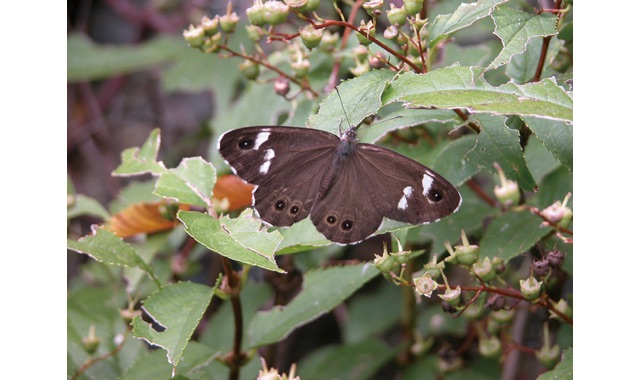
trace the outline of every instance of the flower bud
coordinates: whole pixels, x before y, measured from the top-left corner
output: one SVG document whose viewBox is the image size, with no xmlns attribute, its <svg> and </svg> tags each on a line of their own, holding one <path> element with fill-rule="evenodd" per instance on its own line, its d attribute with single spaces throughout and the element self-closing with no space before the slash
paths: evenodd
<svg viewBox="0 0 640 380">
<path fill-rule="evenodd" d="M 361 62 L 366 60 L 369 52 L 367 47 L 362 45 L 357 45 L 353 50 L 353 52 L 355 56 L 357 61 Z"/>
<path fill-rule="evenodd" d="M 447 283 L 447 288 L 444 294 L 438 294 L 439 297 L 454 307 L 459 305 L 460 301 L 461 291 L 461 289 L 459 285 L 454 289 L 450 289 Z"/>
<path fill-rule="evenodd" d="M 572 218 L 572 211 L 566 205 L 571 194 L 569 192 L 562 203 L 562 204 L 558 201 L 541 211 L 540 213 L 545 219 L 551 223 L 560 227 L 567 228 Z"/>
<path fill-rule="evenodd" d="M 388 39 L 394 39 L 398 36 L 399 32 L 398 28 L 394 25 L 390 25 L 390 26 L 386 28 L 383 34 L 384 37 Z"/>
<path fill-rule="evenodd" d="M 476 245 L 470 245 L 464 230 L 461 231 L 461 236 L 463 244 L 455 246 L 455 255 L 458 259 L 459 263 L 463 265 L 469 266 L 473 264 L 478 260 L 479 252 L 479 247 Z"/>
<path fill-rule="evenodd" d="M 524 280 L 520 280 L 520 289 L 523 295 L 526 299 L 531 301 L 536 299 L 540 296 L 541 292 L 542 282 L 538 281 L 531 275 L 528 279 Z"/>
<path fill-rule="evenodd" d="M 281 96 L 286 96 L 290 90 L 290 86 L 289 81 L 290 80 L 285 77 L 279 77 L 274 83 L 274 89 L 277 94 Z"/>
<path fill-rule="evenodd" d="M 441 276 L 441 271 L 445 266 L 444 261 L 442 261 L 438 263 L 437 260 L 437 255 L 432 256 L 432 260 L 428 263 L 424 265 L 424 269 L 430 274 L 432 278 L 437 279 Z"/>
<path fill-rule="evenodd" d="M 543 329 L 543 346 L 536 352 L 536 356 L 543 366 L 549 369 L 553 368 L 560 360 L 560 349 L 558 345 L 551 346 L 548 325 L 546 322 Z"/>
<path fill-rule="evenodd" d="M 277 1 L 268 1 L 264 4 L 265 14 L 265 19 L 267 24 L 275 26 L 284 23 L 287 19 L 289 12 L 289 7 L 285 4 L 281 2 Z"/>
<path fill-rule="evenodd" d="M 482 281 L 486 283 L 491 281 L 495 279 L 497 275 L 496 271 L 491 261 L 487 256 L 481 262 L 477 262 L 472 264 L 472 270 L 475 275 L 479 277 Z"/>
<path fill-rule="evenodd" d="M 308 0 L 305 9 L 305 11 L 310 12 L 314 11 L 318 9 L 321 3 L 321 0 Z"/>
<path fill-rule="evenodd" d="M 492 294 L 489 298 L 486 304 L 488 306 L 494 311 L 504 309 L 506 305 L 506 302 L 505 297 L 499 294 Z"/>
<path fill-rule="evenodd" d="M 255 0 L 254 5 L 246 10 L 246 12 L 249 22 L 253 25 L 258 26 L 262 26 L 266 24 L 266 21 L 264 5 L 261 0 Z"/>
<path fill-rule="evenodd" d="M 284 0 L 285 4 L 291 9 L 298 12 L 302 12 L 306 9 L 307 5 L 307 0 Z"/>
<path fill-rule="evenodd" d="M 366 24 L 361 20 L 361 24 L 358 29 L 359 33 L 355 33 L 360 44 L 367 46 L 373 42 L 367 36 L 375 37 L 375 28 L 372 22 L 370 21 Z"/>
<path fill-rule="evenodd" d="M 479 340 L 479 344 L 478 348 L 481 355 L 487 358 L 493 358 L 493 359 L 497 358 L 501 355 L 502 351 L 501 341 L 494 335 L 488 336 L 482 336 L 486 334 L 482 334 Z"/>
<path fill-rule="evenodd" d="M 82 342 L 83 348 L 87 353 L 92 354 L 96 352 L 101 342 L 99 338 L 95 336 L 95 325 L 90 325 L 88 336 L 82 338 Z"/>
<path fill-rule="evenodd" d="M 548 261 L 550 266 L 554 268 L 558 268 L 561 267 L 564 262 L 565 258 L 565 254 L 562 252 L 556 249 L 550 251 L 546 254 L 546 258 Z"/>
<path fill-rule="evenodd" d="M 561 313 L 569 317 L 572 317 L 572 309 L 567 302 L 563 299 L 561 299 L 558 303 L 554 303 L 554 307 Z M 560 317 L 552 310 L 550 311 L 551 315 L 551 319 L 552 318 L 560 319 Z"/>
<path fill-rule="evenodd" d="M 369 16 L 375 16 L 379 15 L 382 8 L 383 8 L 384 2 L 383 0 L 374 0 L 372 1 L 368 1 L 363 4 L 363 7 Z"/>
<path fill-rule="evenodd" d="M 456 312 L 458 310 L 448 302 L 444 300 L 441 302 L 441 306 L 444 312 L 451 314 Z"/>
<path fill-rule="evenodd" d="M 202 47 L 205 41 L 205 32 L 203 28 L 199 26 L 196 27 L 190 24 L 189 28 L 183 31 L 183 36 L 190 46 L 194 48 L 198 48 Z"/>
<path fill-rule="evenodd" d="M 549 263 L 547 259 L 544 259 L 540 260 L 536 260 L 532 263 L 533 267 L 533 273 L 534 273 L 536 277 L 541 278 L 547 275 L 549 271 Z"/>
<path fill-rule="evenodd" d="M 218 32 L 219 20 L 216 16 L 212 19 L 207 18 L 209 17 L 203 16 L 200 23 L 200 26 L 204 31 L 207 36 L 215 35 L 214 34 Z"/>
<path fill-rule="evenodd" d="M 308 72 L 309 72 L 310 64 L 309 60 L 305 59 L 304 59 L 293 62 L 291 62 L 290 65 L 293 71 L 294 75 L 298 78 L 302 78 L 306 76 L 307 76 Z"/>
<path fill-rule="evenodd" d="M 310 50 L 317 46 L 321 44 L 323 34 L 322 30 L 315 29 L 310 24 L 306 27 L 299 29 L 300 36 L 304 45 Z"/>
<path fill-rule="evenodd" d="M 404 6 L 400 8 L 396 8 L 394 4 L 390 4 L 390 8 L 387 12 L 387 17 L 391 25 L 397 25 L 401 26 L 405 24 L 407 15 Z"/>
<path fill-rule="evenodd" d="M 504 325 L 512 321 L 515 316 L 515 309 L 502 309 L 493 311 L 489 314 L 489 318 L 494 321 L 498 323 L 500 325 Z"/>
<path fill-rule="evenodd" d="M 339 38 L 339 34 L 337 33 L 332 33 L 326 30 L 323 33 L 320 46 L 319 47 L 322 51 L 329 52 L 333 51 L 334 50 Z"/>
<path fill-rule="evenodd" d="M 226 33 L 231 33 L 236 30 L 235 29 L 235 28 L 239 21 L 239 19 L 238 15 L 234 12 L 219 16 L 219 18 L 220 28 Z"/>
<path fill-rule="evenodd" d="M 382 273 L 387 273 L 395 271 L 399 266 L 395 259 L 388 254 L 386 246 L 382 256 L 374 255 L 374 264 L 377 269 Z"/>
<path fill-rule="evenodd" d="M 378 69 L 382 68 L 386 66 L 386 59 L 382 53 L 378 52 L 373 56 L 369 58 L 369 65 L 374 69 Z"/>
<path fill-rule="evenodd" d="M 356 66 L 354 67 L 349 68 L 350 72 L 355 76 L 357 77 L 369 71 L 370 71 L 370 67 L 368 61 L 366 61 L 362 63 L 356 61 Z"/>
<path fill-rule="evenodd" d="M 412 16 L 416 14 L 422 10 L 423 2 L 423 0 L 404 0 L 403 2 L 403 6 L 405 10 L 408 15 Z"/>
<path fill-rule="evenodd" d="M 213 53 L 219 51 L 220 47 L 220 43 L 222 42 L 222 36 L 220 32 L 219 32 L 214 35 L 210 36 L 205 40 L 204 44 L 201 48 L 202 51 L 206 53 Z"/>
<path fill-rule="evenodd" d="M 511 180 L 508 180 L 505 175 L 499 164 L 495 163 L 494 162 L 494 166 L 498 173 L 500 181 L 500 185 L 496 185 L 494 188 L 494 194 L 500 203 L 508 207 L 509 206 L 518 204 L 520 200 L 520 193 L 518 183 Z"/>
<path fill-rule="evenodd" d="M 418 295 L 423 295 L 430 298 L 432 292 L 437 288 L 438 284 L 431 277 L 426 271 L 421 277 L 415 278 L 413 280 L 415 286 L 415 290 Z"/>
<path fill-rule="evenodd" d="M 260 71 L 259 69 L 259 65 L 255 62 L 247 59 L 242 62 L 239 66 L 239 68 L 241 72 L 247 79 L 252 80 L 258 77 Z"/>
<path fill-rule="evenodd" d="M 263 35 L 263 31 L 261 27 L 257 26 L 258 25 L 248 24 L 250 25 L 245 25 L 245 28 L 247 32 L 248 37 L 253 41 L 258 42 L 262 39 Z"/>
</svg>

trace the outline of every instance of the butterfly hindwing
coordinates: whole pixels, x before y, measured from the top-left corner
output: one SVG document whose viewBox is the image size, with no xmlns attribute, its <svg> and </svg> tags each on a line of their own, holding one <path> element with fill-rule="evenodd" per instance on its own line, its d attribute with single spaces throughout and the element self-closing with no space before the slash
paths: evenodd
<svg viewBox="0 0 640 380">
<path fill-rule="evenodd" d="M 422 224 L 434 222 L 456 211 L 461 203 L 461 197 L 456 188 L 440 175 L 423 165 L 402 155 L 382 147 L 370 144 L 357 144 L 358 157 L 363 172 L 369 177 L 370 185 L 374 192 L 385 194 L 377 199 L 376 204 L 385 217 L 402 222 L 413 224 Z"/>
</svg>

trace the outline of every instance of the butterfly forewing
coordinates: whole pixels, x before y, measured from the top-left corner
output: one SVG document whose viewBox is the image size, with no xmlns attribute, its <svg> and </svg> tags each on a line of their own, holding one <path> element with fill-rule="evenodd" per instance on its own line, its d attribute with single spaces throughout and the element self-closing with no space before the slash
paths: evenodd
<svg viewBox="0 0 640 380">
<path fill-rule="evenodd" d="M 289 226 L 309 215 L 311 208 L 321 186 L 322 175 L 330 165 L 333 158 L 332 154 L 339 141 L 338 137 L 327 132 L 294 127 L 250 127 L 230 131 L 221 136 L 219 143 L 219 152 L 239 177 L 258 187 L 254 190 L 254 207 L 264 221 L 275 226 Z M 305 133 L 311 131 L 317 133 Z"/>
</svg>

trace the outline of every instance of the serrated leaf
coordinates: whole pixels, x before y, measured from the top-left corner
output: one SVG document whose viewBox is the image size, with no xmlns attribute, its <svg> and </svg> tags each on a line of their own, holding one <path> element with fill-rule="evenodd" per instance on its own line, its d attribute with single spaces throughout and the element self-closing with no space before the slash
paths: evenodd
<svg viewBox="0 0 640 380">
<path fill-rule="evenodd" d="M 540 375 L 536 380 L 554 380 L 569 379 L 573 379 L 573 348 L 569 347 L 563 351 L 561 361 L 557 364 L 555 368 L 551 370 Z"/>
<path fill-rule="evenodd" d="M 98 45 L 84 35 L 76 33 L 68 35 L 67 42 L 67 78 L 68 82 L 104 79 L 110 76 L 127 73 L 144 69 L 172 60 L 177 55 L 178 39 L 174 37 L 159 37 L 148 42 L 136 45 Z"/>
<path fill-rule="evenodd" d="M 311 380 L 316 379 L 320 380 L 329 379 L 362 380 L 371 379 L 377 371 L 402 350 L 406 344 L 401 344 L 391 349 L 386 344 L 370 338 L 359 342 L 343 345 L 334 345 L 321 348 L 301 360 L 296 374 L 300 374 L 300 379 Z"/>
<path fill-rule="evenodd" d="M 250 347 L 256 347 L 279 341 L 285 338 L 296 328 L 311 321 L 328 312 L 342 302 L 362 286 L 380 273 L 374 266 L 369 263 L 351 265 L 310 271 L 304 274 L 302 290 L 289 304 L 283 307 L 275 307 L 268 311 L 258 312 L 250 322 L 247 335 Z"/>
<path fill-rule="evenodd" d="M 156 128 L 151 133 L 145 142 L 141 147 L 134 147 L 125 149 L 121 155 L 121 164 L 111 174 L 118 176 L 126 176 L 137 175 L 145 173 L 160 174 L 166 172 L 167 170 L 162 162 L 156 162 L 160 143 L 160 129 Z"/>
<path fill-rule="evenodd" d="M 278 255 L 303 251 L 331 244 L 331 242 L 318 231 L 309 218 L 305 218 L 289 227 L 279 229 L 283 239 L 278 248 Z"/>
<path fill-rule="evenodd" d="M 538 138 L 533 135 L 528 138 L 524 156 L 531 173 L 536 183 L 540 183 L 546 175 L 561 165 L 556 158 L 551 154 Z"/>
<path fill-rule="evenodd" d="M 143 233 L 148 234 L 173 229 L 178 223 L 175 216 L 179 209 L 188 209 L 188 205 L 179 204 L 169 201 L 161 201 L 163 202 L 145 203 L 137 203 L 129 206 L 115 214 L 107 220 L 104 225 L 106 229 L 122 238 L 126 238 Z"/>
<path fill-rule="evenodd" d="M 460 186 L 478 172 L 479 168 L 464 158 L 467 153 L 474 148 L 476 140 L 476 136 L 472 135 L 466 135 L 449 142 L 443 150 L 437 156 L 433 166 L 431 168 L 440 174 L 452 183 L 456 187 Z"/>
<path fill-rule="evenodd" d="M 234 219 L 224 216 L 219 219 L 214 218 L 206 214 L 198 212 L 182 211 L 178 212 L 178 218 L 185 226 L 185 231 L 197 241 L 211 250 L 231 259 L 250 265 L 258 266 L 268 270 L 285 272 L 276 265 L 274 254 L 283 237 L 277 231 L 268 232 L 262 228 L 262 222 L 252 216 L 252 210 L 245 210 L 240 216 Z"/>
<path fill-rule="evenodd" d="M 436 45 L 441 39 L 454 32 L 470 25 L 478 20 L 488 16 L 497 5 L 508 0 L 480 0 L 474 3 L 462 3 L 452 14 L 438 15 L 429 27 L 429 35 L 431 39 L 429 43 L 430 48 Z"/>
<path fill-rule="evenodd" d="M 109 218 L 110 214 L 98 201 L 82 194 L 72 195 L 73 202 L 72 206 L 67 208 L 67 220 L 69 220 L 82 215 L 88 215 L 98 217 L 104 220 L 105 219 Z"/>
<path fill-rule="evenodd" d="M 189 282 L 181 282 L 163 287 L 143 301 L 143 308 L 155 322 L 165 329 L 161 332 L 154 330 L 151 325 L 145 322 L 137 315 L 132 322 L 134 336 L 145 340 L 151 344 L 161 347 L 167 351 L 167 358 L 175 369 L 187 344 L 210 302 L 215 289 L 206 286 Z"/>
<path fill-rule="evenodd" d="M 143 260 L 142 260 L 133 247 L 112 233 L 107 231 L 103 228 L 97 228 L 93 235 L 89 235 L 81 238 L 77 241 L 67 239 L 67 248 L 90 256 L 97 261 L 112 265 L 117 265 L 131 268 L 137 267 L 148 273 L 151 278 L 159 285 L 151 267 Z"/>
<path fill-rule="evenodd" d="M 213 193 L 213 189 L 216 181 L 216 171 L 212 164 L 204 160 L 200 157 L 192 157 L 183 159 L 177 168 L 169 170 L 159 176 L 154 193 L 161 196 L 171 198 L 183 203 L 209 207 Z"/>
<path fill-rule="evenodd" d="M 317 114 L 310 116 L 307 125 L 312 128 L 324 130 L 339 135 L 340 125 L 343 132 L 349 127 L 348 123 L 355 125 L 360 124 L 365 118 L 378 112 L 382 105 L 381 100 L 381 94 L 388 84 L 393 78 L 395 74 L 389 70 L 373 70 L 360 76 L 344 82 L 338 86 L 340 98 L 336 91 L 331 92 L 323 101 Z M 345 110 L 348 112 L 345 117 Z"/>
<path fill-rule="evenodd" d="M 548 120 L 531 117 L 524 117 L 523 119 L 527 125 L 547 148 L 565 167 L 571 171 L 573 170 L 573 128 L 572 124 L 556 120 Z"/>
<path fill-rule="evenodd" d="M 498 163 L 504 172 L 507 178 L 518 182 L 519 186 L 523 189 L 529 191 L 535 191 L 537 186 L 526 164 L 520 143 L 518 131 L 508 128 L 505 124 L 506 118 L 484 115 L 477 115 L 477 120 L 482 125 L 482 129 L 480 133 L 475 147 L 467 154 L 466 158 L 474 164 L 493 173 L 497 173 L 493 163 Z"/>
<path fill-rule="evenodd" d="M 431 71 L 423 74 L 407 73 L 401 75 L 389 84 L 382 97 L 383 104 L 399 101 L 404 102 L 407 107 L 426 108 L 433 107 L 443 109 L 465 109 L 473 113 L 486 113 L 508 115 L 533 116 L 540 118 L 562 120 L 571 122 L 573 115 L 573 100 L 570 94 L 556 84 L 555 79 L 545 79 L 539 82 L 520 85 L 509 83 L 496 87 L 490 85 L 482 77 L 483 68 L 455 66 Z"/>
<path fill-rule="evenodd" d="M 555 35 L 557 32 L 556 28 L 557 16 L 550 13 L 542 13 L 537 15 L 510 8 L 505 6 L 501 6 L 496 8 L 491 14 L 495 25 L 495 29 L 494 34 L 499 37 L 503 45 L 503 49 L 489 66 L 486 70 L 494 69 L 508 63 L 514 55 L 520 54 L 524 52 L 527 44 L 531 38 Z"/>
<path fill-rule="evenodd" d="M 535 244 L 540 239 L 553 229 L 547 226 L 542 226 L 543 220 L 538 216 L 527 211 L 509 211 L 491 221 L 484 235 L 479 243 L 480 251 L 479 255 L 480 259 L 487 257 L 491 258 L 495 256 L 502 258 L 505 262 L 527 250 Z"/>
<path fill-rule="evenodd" d="M 362 143 L 374 143 L 391 131 L 410 127 L 429 122 L 438 122 L 443 124 L 443 128 L 448 124 L 456 125 L 462 122 L 453 111 L 448 110 L 426 109 L 404 109 L 399 111 L 391 113 L 373 124 L 364 128 L 360 128 L 358 132 L 358 140 Z"/>
</svg>

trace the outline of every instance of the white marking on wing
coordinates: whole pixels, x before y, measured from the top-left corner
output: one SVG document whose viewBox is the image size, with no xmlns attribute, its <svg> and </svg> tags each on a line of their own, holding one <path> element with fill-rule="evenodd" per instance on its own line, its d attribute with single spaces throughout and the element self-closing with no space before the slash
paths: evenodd
<svg viewBox="0 0 640 380">
<path fill-rule="evenodd" d="M 431 186 L 433 182 L 433 177 L 428 172 L 423 175 L 422 184 L 423 190 L 422 194 L 426 196 L 431 187 Z"/>
<path fill-rule="evenodd" d="M 265 161 L 260 167 L 259 172 L 263 174 L 267 173 L 270 167 L 272 161 L 271 160 L 275 157 L 275 153 L 273 149 L 268 149 L 265 153 L 264 157 Z"/>
<path fill-rule="evenodd" d="M 253 150 L 258 150 L 261 145 L 268 140 L 269 136 L 270 136 L 270 132 L 259 132 L 256 138 L 255 144 L 253 148 Z"/>
<path fill-rule="evenodd" d="M 398 203 L 398 208 L 404 210 L 408 207 L 408 198 L 410 198 L 413 192 L 413 188 L 410 186 L 406 186 L 403 191 L 403 195 Z"/>
</svg>

